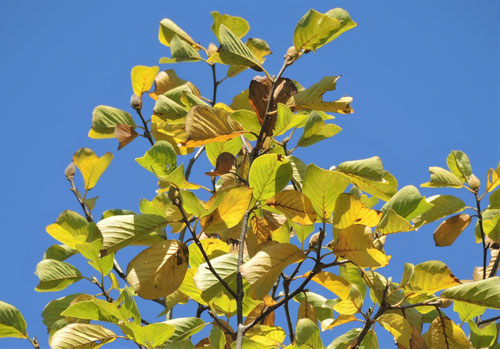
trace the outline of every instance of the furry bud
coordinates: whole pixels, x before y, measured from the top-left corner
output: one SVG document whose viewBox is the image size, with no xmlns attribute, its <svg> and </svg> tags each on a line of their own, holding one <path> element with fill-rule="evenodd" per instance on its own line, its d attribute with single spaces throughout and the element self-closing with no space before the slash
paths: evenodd
<svg viewBox="0 0 500 349">
<path fill-rule="evenodd" d="M 207 50 L 208 54 L 209 57 L 216 53 L 218 50 L 217 46 L 213 43 L 210 43 Z"/>
<path fill-rule="evenodd" d="M 67 179 L 71 181 L 71 179 L 72 181 L 76 172 L 76 166 L 72 161 L 66 168 L 64 173 Z"/>
<path fill-rule="evenodd" d="M 131 97 L 130 104 L 133 109 L 138 110 L 142 109 L 142 98 L 134 94 Z"/>
<path fill-rule="evenodd" d="M 480 188 L 480 184 L 481 184 L 479 179 L 473 174 L 472 173 L 468 180 L 468 184 L 470 188 L 471 189 L 477 192 Z"/>
</svg>

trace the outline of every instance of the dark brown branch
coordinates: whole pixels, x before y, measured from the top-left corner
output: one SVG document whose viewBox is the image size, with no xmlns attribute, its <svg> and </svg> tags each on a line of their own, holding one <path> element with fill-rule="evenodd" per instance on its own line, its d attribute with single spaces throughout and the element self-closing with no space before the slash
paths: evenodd
<svg viewBox="0 0 500 349">
<path fill-rule="evenodd" d="M 155 144 L 154 140 L 149 130 L 149 128 L 145 120 L 142 115 L 141 109 L 139 108 L 135 108 L 135 109 L 141 120 L 143 124 L 145 132 L 144 135 L 149 141 L 152 147 Z"/>
<path fill-rule="evenodd" d="M 486 279 L 487 253 L 488 249 L 489 246 L 487 246 L 485 240 L 485 236 L 483 224 L 483 220 L 480 205 L 480 200 L 478 196 L 477 191 L 475 191 L 474 194 L 476 201 L 477 210 L 478 214 L 478 221 L 482 240 L 483 254 L 483 279 Z"/>
<path fill-rule="evenodd" d="M 205 149 L 205 145 L 204 145 L 202 146 L 201 146 L 193 157 L 194 158 L 191 158 L 186 169 L 185 175 L 185 179 L 188 180 L 191 173 L 192 168 L 195 162 L 203 152 Z"/>
<path fill-rule="evenodd" d="M 82 208 L 88 222 L 93 222 L 93 218 L 91 214 L 90 210 L 84 201 L 75 185 L 73 177 L 67 177 L 67 178 L 71 185 L 70 189 L 74 194 Z"/>
<path fill-rule="evenodd" d="M 496 317 L 491 318 L 479 321 L 477 325 L 482 325 L 487 323 L 494 322 L 498 320 L 500 320 L 500 316 L 496 316 Z"/>
<path fill-rule="evenodd" d="M 293 343 L 294 341 L 294 334 L 293 327 L 290 314 L 288 301 L 284 303 L 284 308 L 288 327 L 289 333 L 290 342 Z M 285 298 L 289 297 L 289 293 L 290 279 L 284 279 L 283 284 L 283 286 L 285 294 Z"/>
<path fill-rule="evenodd" d="M 490 278 L 496 275 L 499 266 L 500 260 L 500 253 L 498 253 L 496 257 L 495 261 L 490 272 L 488 276 L 488 278 Z"/>
<path fill-rule="evenodd" d="M 211 103 L 211 104 L 213 107 L 216 103 L 217 93 L 217 89 L 218 85 L 222 82 L 218 82 L 216 76 L 216 66 L 215 64 L 211 64 L 213 82 L 213 95 Z"/>
</svg>

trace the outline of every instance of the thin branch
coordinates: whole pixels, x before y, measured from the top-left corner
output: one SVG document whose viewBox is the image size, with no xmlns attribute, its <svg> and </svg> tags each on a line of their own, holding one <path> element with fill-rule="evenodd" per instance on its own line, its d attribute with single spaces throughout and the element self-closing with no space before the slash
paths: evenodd
<svg viewBox="0 0 500 349">
<path fill-rule="evenodd" d="M 240 329 L 239 327 L 243 325 L 243 299 L 244 295 L 243 284 L 243 280 L 240 268 L 243 263 L 243 259 L 245 242 L 246 235 L 248 228 L 248 221 L 251 210 L 247 210 L 243 218 L 242 225 L 242 230 L 240 235 L 239 244 L 236 279 L 237 285 L 236 301 L 237 305 L 237 314 L 238 334 L 240 334 Z M 238 344 L 236 346 L 238 349 Z"/>
<path fill-rule="evenodd" d="M 233 338 L 235 335 L 235 333 L 229 328 L 209 309 L 208 308 L 208 312 L 207 312 L 212 319 L 222 328 L 225 334 L 228 334 L 232 336 Z"/>
<path fill-rule="evenodd" d="M 215 64 L 211 64 L 213 82 L 213 95 L 211 103 L 211 104 L 213 107 L 216 103 L 217 93 L 217 89 L 218 85 L 222 82 L 218 82 L 216 76 L 216 66 Z"/>
<path fill-rule="evenodd" d="M 191 173 L 192 168 L 195 162 L 203 152 L 205 149 L 205 145 L 204 145 L 200 147 L 197 152 L 194 156 L 195 157 L 191 158 L 186 169 L 185 175 L 185 179 L 188 180 Z"/>
<path fill-rule="evenodd" d="M 478 196 L 477 191 L 474 191 L 474 196 L 475 196 L 478 215 L 478 221 L 481 234 L 483 251 L 483 279 L 486 279 L 487 253 L 489 245 L 488 247 L 486 244 L 485 239 L 485 235 L 483 225 L 483 220 L 480 205 L 480 200 Z"/>
<path fill-rule="evenodd" d="M 152 147 L 154 145 L 154 141 L 152 136 L 149 130 L 149 128 L 145 120 L 142 115 L 141 109 L 139 108 L 135 108 L 135 109 L 141 120 L 143 124 L 145 132 L 144 136 L 148 139 Z"/>
<path fill-rule="evenodd" d="M 284 308 L 288 327 L 289 333 L 290 342 L 293 343 L 294 341 L 294 334 L 293 327 L 290 314 L 288 301 L 284 303 Z M 289 297 L 289 293 L 290 279 L 284 279 L 283 284 L 283 286 L 285 294 L 285 298 Z"/>
<path fill-rule="evenodd" d="M 490 278 L 496 275 L 499 266 L 500 260 L 500 253 L 498 253 L 489 275 L 488 274 L 488 278 Z"/>
<path fill-rule="evenodd" d="M 84 201 L 75 185 L 73 177 L 67 177 L 67 178 L 71 185 L 70 189 L 74 194 L 82 208 L 88 222 L 93 222 L 93 218 L 90 210 Z"/>
<path fill-rule="evenodd" d="M 491 318 L 479 321 L 477 325 L 482 325 L 487 323 L 494 322 L 500 319 L 500 316 L 496 316 L 496 317 Z"/>
<path fill-rule="evenodd" d="M 38 341 L 36 337 L 35 336 L 32 340 L 29 336 L 25 337 L 30 341 L 31 345 L 36 349 L 40 349 L 40 346 Z"/>
</svg>

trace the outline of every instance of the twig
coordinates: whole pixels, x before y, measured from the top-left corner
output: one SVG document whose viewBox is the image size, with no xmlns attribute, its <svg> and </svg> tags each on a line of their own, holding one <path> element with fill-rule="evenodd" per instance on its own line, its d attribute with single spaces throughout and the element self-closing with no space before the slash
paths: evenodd
<svg viewBox="0 0 500 349">
<path fill-rule="evenodd" d="M 234 339 L 235 333 L 224 324 L 209 308 L 207 312 L 212 319 L 223 329 L 225 334 L 228 334 L 231 335 Z"/>
<path fill-rule="evenodd" d="M 243 300 L 244 296 L 243 283 L 243 279 L 241 273 L 241 266 L 243 263 L 244 248 L 245 244 L 245 239 L 248 228 L 248 221 L 251 210 L 247 210 L 243 218 L 242 225 L 242 230 L 240 235 L 239 244 L 239 248 L 238 253 L 236 277 L 237 287 L 236 299 L 237 307 L 237 325 L 238 323 L 237 335 L 236 348 L 241 348 L 242 343 L 243 339 L 243 332 L 240 330 L 243 325 Z"/>
<path fill-rule="evenodd" d="M 36 337 L 35 336 L 32 340 L 28 335 L 27 338 L 30 342 L 32 346 L 36 349 L 40 349 L 40 346 L 38 341 Z"/>
<path fill-rule="evenodd" d="M 487 323 L 494 322 L 500 319 L 500 316 L 498 316 L 484 320 L 479 321 L 477 325 L 482 325 Z"/>
<path fill-rule="evenodd" d="M 75 185 L 73 177 L 67 177 L 71 185 L 70 189 L 74 194 L 82 208 L 88 222 L 93 222 L 93 218 L 91 214 L 90 210 L 85 203 L 78 190 Z"/>
<path fill-rule="evenodd" d="M 145 136 L 149 141 L 152 147 L 154 145 L 154 141 L 152 136 L 149 130 L 149 128 L 145 120 L 142 115 L 141 109 L 139 108 L 135 108 L 135 109 L 141 120 L 143 124 L 145 132 Z"/>
<path fill-rule="evenodd" d="M 500 260 L 500 253 L 498 253 L 489 275 L 488 274 L 488 278 L 490 278 L 496 275 L 499 266 Z"/>
<path fill-rule="evenodd" d="M 219 82 L 218 83 L 216 76 L 216 66 L 215 64 L 211 64 L 213 82 L 213 95 L 212 99 L 211 104 L 213 107 L 216 103 L 217 93 L 217 89 L 218 85 L 223 81 Z"/>
<path fill-rule="evenodd" d="M 294 341 L 294 334 L 293 327 L 289 310 L 289 306 L 288 302 L 284 302 L 284 308 L 288 327 L 289 333 L 290 342 L 293 343 Z M 290 279 L 284 279 L 283 284 L 283 286 L 285 294 L 285 298 L 289 297 L 289 293 Z"/>
<path fill-rule="evenodd" d="M 486 279 L 486 275 L 487 255 L 488 247 L 490 247 L 486 245 L 485 239 L 485 235 L 483 225 L 483 220 L 480 205 L 480 200 L 478 196 L 477 191 L 474 191 L 474 196 L 475 196 L 478 215 L 478 221 L 481 234 L 483 251 L 483 279 Z"/>
<path fill-rule="evenodd" d="M 185 175 L 185 179 L 188 180 L 191 173 L 192 168 L 195 162 L 203 152 L 205 149 L 205 145 L 204 145 L 202 146 L 201 146 L 193 157 L 194 158 L 191 158 L 186 169 Z"/>
</svg>

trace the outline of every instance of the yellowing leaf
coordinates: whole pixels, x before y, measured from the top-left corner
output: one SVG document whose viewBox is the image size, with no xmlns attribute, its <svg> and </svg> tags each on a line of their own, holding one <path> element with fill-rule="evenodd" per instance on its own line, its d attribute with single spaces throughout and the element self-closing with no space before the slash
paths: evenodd
<svg viewBox="0 0 500 349">
<path fill-rule="evenodd" d="M 326 124 L 321 117 L 317 111 L 313 111 L 309 116 L 305 124 L 303 133 L 298 141 L 297 145 L 301 147 L 306 147 L 333 136 L 340 132 L 342 129 L 338 126 L 334 124 Z"/>
<path fill-rule="evenodd" d="M 327 43 L 329 38 L 341 27 L 341 22 L 322 13 L 320 13 L 312 9 L 310 9 L 300 20 L 297 24 L 294 33 L 293 39 L 295 48 L 297 52 L 304 50 L 313 50 L 313 51 Z"/>
<path fill-rule="evenodd" d="M 336 295 L 341 299 L 346 299 L 349 295 L 350 290 L 352 285 L 346 280 L 341 277 L 334 274 L 330 272 L 325 271 L 321 271 L 321 272 L 315 275 L 311 280 L 315 282 L 326 288 L 332 292 Z M 304 277 L 306 277 L 310 274 L 308 273 L 304 274 Z"/>
<path fill-rule="evenodd" d="M 72 211 L 66 210 L 59 215 L 56 222 L 46 227 L 46 232 L 55 239 L 71 248 L 75 249 L 77 244 L 81 243 L 92 240 L 89 228 L 89 224 L 86 219 L 77 213 Z"/>
<path fill-rule="evenodd" d="M 499 163 L 495 171 L 494 169 L 489 169 L 487 175 L 487 183 L 486 192 L 490 192 L 495 189 L 499 184 L 500 186 L 500 163 Z"/>
<path fill-rule="evenodd" d="M 282 243 L 280 244 L 274 244 L 266 246 L 248 261 L 241 266 L 241 273 L 246 280 L 251 284 L 250 292 L 250 296 L 255 299 L 262 299 L 272 288 L 275 282 L 281 273 L 288 265 L 299 262 L 305 258 L 305 254 L 296 246 L 288 243 Z"/>
<path fill-rule="evenodd" d="M 461 233 L 470 223 L 472 221 L 472 217 L 466 214 L 460 214 L 447 219 L 442 222 L 439 226 L 434 232 L 434 240 L 437 246 L 451 246 L 456 239 Z"/>
<path fill-rule="evenodd" d="M 249 331 L 245 335 L 245 337 L 253 341 L 261 344 L 265 346 L 271 346 L 275 347 L 280 345 L 285 340 L 286 334 L 284 330 L 280 327 L 276 326 L 260 325 L 256 325 Z"/>
<path fill-rule="evenodd" d="M 316 213 L 309 199 L 303 194 L 294 190 L 286 190 L 278 193 L 266 202 L 267 205 L 277 209 L 285 214 L 290 219 L 296 223 L 306 225 L 314 224 L 316 219 Z"/>
<path fill-rule="evenodd" d="M 199 45 L 183 30 L 175 24 L 172 20 L 166 18 L 160 21 L 160 27 L 158 36 L 160 43 L 170 48 L 171 44 L 172 38 L 176 35 L 181 39 L 195 47 L 199 47 Z"/>
<path fill-rule="evenodd" d="M 321 326 L 323 331 L 325 331 L 329 329 L 332 329 L 337 326 L 347 323 L 355 321 L 357 321 L 357 318 L 353 315 L 346 315 L 340 314 L 337 318 L 333 319 L 328 319 L 322 322 Z"/>
<path fill-rule="evenodd" d="M 108 152 L 99 158 L 91 149 L 87 148 L 81 148 L 74 154 L 73 159 L 73 163 L 77 166 L 81 173 L 84 179 L 84 186 L 86 190 L 92 189 L 97 183 L 100 177 L 104 172 L 112 160 L 113 158 L 113 154 Z"/>
<path fill-rule="evenodd" d="M 351 194 L 341 193 L 337 199 L 335 205 L 333 221 L 332 223 L 335 228 L 342 229 L 354 224 L 362 224 L 370 227 L 374 227 L 379 223 L 382 213 L 378 211 L 370 209 L 363 204 L 360 199 Z"/>
<path fill-rule="evenodd" d="M 465 153 L 461 151 L 457 151 L 453 150 L 447 158 L 447 163 L 448 167 L 453 174 L 461 180 L 461 182 L 467 182 L 472 173 L 470 162 L 468 157 Z"/>
<path fill-rule="evenodd" d="M 265 154 L 260 156 L 253 162 L 249 172 L 249 183 L 250 187 L 254 188 L 254 197 L 258 200 L 266 200 L 282 190 L 288 183 L 291 179 L 293 170 L 289 162 L 276 154 Z"/>
<path fill-rule="evenodd" d="M 0 338 L 4 337 L 23 338 L 27 338 L 27 325 L 25 320 L 20 311 L 15 307 L 7 303 L 0 301 Z"/>
<path fill-rule="evenodd" d="M 219 40 L 219 29 L 222 24 L 232 31 L 238 38 L 241 38 L 247 34 L 250 28 L 249 23 L 244 19 L 240 17 L 232 16 L 228 14 L 221 15 L 218 11 L 212 11 L 211 15 L 214 21 L 211 27 L 212 32 L 216 35 Z"/>
<path fill-rule="evenodd" d="M 402 316 L 398 314 L 394 313 L 384 314 L 376 320 L 388 331 L 393 335 L 398 344 L 400 344 L 407 348 L 410 348 L 410 342 L 412 331 L 410 323 Z"/>
<path fill-rule="evenodd" d="M 133 128 L 137 126 L 129 113 L 113 107 L 101 105 L 93 109 L 92 118 L 92 127 L 88 134 L 90 138 L 98 139 L 115 138 L 115 128 L 119 125 L 128 125 Z"/>
<path fill-rule="evenodd" d="M 150 90 L 157 75 L 160 69 L 158 66 L 149 67 L 147 66 L 135 66 L 131 71 L 131 75 L 132 87 L 135 95 L 141 97 L 142 94 Z"/>
<path fill-rule="evenodd" d="M 446 348 L 463 349 L 470 349 L 470 343 L 462 329 L 451 320 L 443 314 L 440 314 L 431 324 L 428 332 L 426 341 L 430 349 Z"/>
<path fill-rule="evenodd" d="M 97 349 L 104 345 L 113 341 L 117 338 L 117 335 L 113 332 L 102 326 L 94 324 L 72 323 L 62 328 L 53 334 L 49 341 L 51 349 L 62 349 L 85 348 Z"/>
<path fill-rule="evenodd" d="M 457 285 L 461 284 L 459 280 L 455 277 L 447 266 L 443 262 L 437 261 L 426 261 L 415 266 L 414 271 L 407 288 L 412 291 L 423 293 L 430 295 L 441 290 Z"/>
<path fill-rule="evenodd" d="M 361 310 L 363 303 L 363 297 L 360 292 L 356 285 L 351 285 L 348 296 L 344 299 L 342 299 L 333 306 L 333 310 L 343 315 L 353 315 L 357 313 Z"/>
<path fill-rule="evenodd" d="M 135 159 L 137 163 L 160 178 L 167 176 L 177 167 L 177 158 L 176 153 L 172 145 L 165 141 L 157 141 L 145 154 L 143 157 Z"/>
<path fill-rule="evenodd" d="M 385 255 L 383 252 L 373 247 L 373 239 L 371 234 L 365 234 L 365 225 L 352 225 L 347 228 L 340 230 L 338 234 L 338 239 L 332 250 L 337 256 L 351 260 L 360 267 L 379 267 L 387 265 L 389 262 L 390 257 Z"/>
<path fill-rule="evenodd" d="M 182 282 L 188 268 L 188 250 L 187 246 L 175 240 L 167 240 L 156 244 L 137 255 L 129 264 L 127 268 L 127 280 L 137 294 L 143 298 L 149 299 L 153 299 L 166 296 L 177 290 Z"/>
<path fill-rule="evenodd" d="M 451 172 L 439 167 L 429 167 L 429 171 L 431 175 L 430 178 L 430 182 L 425 183 L 420 186 L 422 187 L 445 187 L 460 188 L 463 186 L 461 180 Z"/>
<path fill-rule="evenodd" d="M 409 231 L 413 230 L 413 227 L 410 222 L 409 222 L 398 214 L 390 207 L 383 216 L 381 220 L 377 226 L 377 231 L 384 235 L 400 232 Z"/>
</svg>

